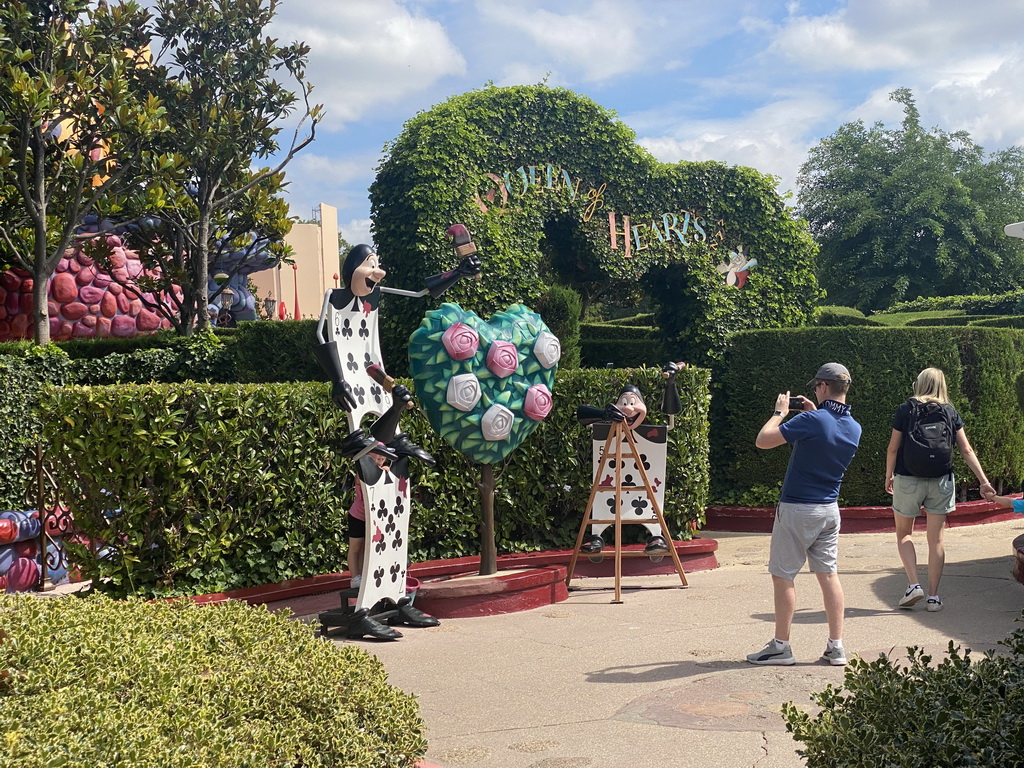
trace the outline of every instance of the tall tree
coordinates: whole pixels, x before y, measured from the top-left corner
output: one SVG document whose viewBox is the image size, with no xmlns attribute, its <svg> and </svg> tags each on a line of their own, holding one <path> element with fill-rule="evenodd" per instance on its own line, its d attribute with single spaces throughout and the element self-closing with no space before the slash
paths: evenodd
<svg viewBox="0 0 1024 768">
<path fill-rule="evenodd" d="M 1002 226 L 1018 218 L 1024 206 L 1024 150 L 1017 146 L 988 156 L 964 131 L 948 133 L 939 129 L 923 130 L 913 97 L 909 89 L 897 89 L 889 97 L 904 106 L 904 118 L 899 129 L 886 129 L 880 122 L 867 129 L 861 121 L 847 123 L 812 149 L 798 176 L 800 212 L 820 245 L 819 280 L 828 293 L 830 302 L 870 310 L 885 308 L 894 302 L 921 297 L 1005 291 L 1024 284 L 1024 243 L 1005 237 Z"/>
<path fill-rule="evenodd" d="M 74 240 L 84 217 L 96 210 L 110 194 L 154 175 L 167 161 L 147 150 L 147 142 L 166 128 L 159 99 L 137 88 L 147 67 L 150 15 L 133 2 L 92 7 L 90 0 L 7 0 L 0 5 L 0 262 L 20 267 L 33 275 L 34 339 L 42 345 L 50 339 L 47 294 L 49 276 Z"/>
<path fill-rule="evenodd" d="M 300 42 L 283 45 L 263 33 L 277 12 L 278 0 L 157 0 L 155 33 L 160 42 L 149 85 L 166 105 L 170 128 L 167 149 L 175 152 L 180 173 L 175 182 L 139 196 L 129 205 L 143 218 L 130 243 L 155 273 L 143 286 L 157 291 L 154 307 L 186 335 L 208 326 L 208 272 L 218 253 L 272 249 L 282 257 L 287 249 L 281 241 L 292 225 L 280 193 L 284 184 L 283 168 L 313 139 L 322 110 L 308 101 L 312 87 L 305 81 L 304 68 L 309 48 Z M 283 150 L 277 139 L 298 101 L 302 108 L 290 142 Z M 288 75 L 297 85 L 299 97 L 275 80 L 278 74 Z M 254 169 L 251 163 L 278 154 L 276 166 Z"/>
</svg>

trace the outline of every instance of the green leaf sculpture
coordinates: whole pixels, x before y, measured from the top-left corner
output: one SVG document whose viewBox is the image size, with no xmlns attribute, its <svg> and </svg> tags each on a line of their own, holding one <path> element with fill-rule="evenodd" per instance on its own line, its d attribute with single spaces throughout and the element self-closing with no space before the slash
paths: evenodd
<svg viewBox="0 0 1024 768">
<path fill-rule="evenodd" d="M 551 410 L 553 385 L 561 352 L 559 341 L 536 313 L 519 303 L 495 314 L 487 321 L 455 304 L 445 303 L 439 309 L 428 312 L 409 340 L 410 371 L 415 382 L 417 398 L 424 409 L 434 430 L 457 450 L 479 464 L 489 465 L 504 459 L 524 441 Z"/>
</svg>

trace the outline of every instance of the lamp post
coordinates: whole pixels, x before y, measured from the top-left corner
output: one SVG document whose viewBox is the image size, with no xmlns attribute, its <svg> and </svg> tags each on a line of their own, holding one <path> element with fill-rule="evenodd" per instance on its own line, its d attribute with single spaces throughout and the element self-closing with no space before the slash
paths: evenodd
<svg viewBox="0 0 1024 768">
<path fill-rule="evenodd" d="M 293 319 L 297 320 L 300 319 L 300 314 L 298 294 L 297 283 L 297 274 L 298 264 L 292 264 L 294 281 L 294 312 Z"/>
<path fill-rule="evenodd" d="M 335 284 L 335 288 L 338 288 L 339 275 L 338 273 L 334 273 L 333 277 Z"/>
<path fill-rule="evenodd" d="M 276 305 L 276 300 L 272 297 L 268 297 L 263 300 L 264 304 L 264 308 L 268 319 L 271 320 L 273 319 L 273 315 L 274 309 Z"/>
</svg>

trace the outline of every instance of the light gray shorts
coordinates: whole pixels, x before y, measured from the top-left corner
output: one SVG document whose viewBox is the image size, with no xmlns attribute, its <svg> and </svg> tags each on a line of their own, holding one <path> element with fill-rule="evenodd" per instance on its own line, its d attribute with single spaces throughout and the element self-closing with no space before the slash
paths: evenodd
<svg viewBox="0 0 1024 768">
<path fill-rule="evenodd" d="M 895 474 L 893 486 L 893 501 L 892 506 L 895 513 L 904 517 L 914 518 L 920 515 L 921 507 L 927 514 L 947 514 L 955 509 L 955 483 L 949 474 L 938 478 L 921 478 Z"/>
<path fill-rule="evenodd" d="M 791 580 L 800 572 L 805 562 L 809 562 L 811 571 L 818 573 L 835 573 L 837 569 L 838 537 L 840 526 L 840 514 L 838 504 L 801 504 L 780 502 L 776 511 L 770 545 L 769 571 L 772 575 Z"/>
</svg>

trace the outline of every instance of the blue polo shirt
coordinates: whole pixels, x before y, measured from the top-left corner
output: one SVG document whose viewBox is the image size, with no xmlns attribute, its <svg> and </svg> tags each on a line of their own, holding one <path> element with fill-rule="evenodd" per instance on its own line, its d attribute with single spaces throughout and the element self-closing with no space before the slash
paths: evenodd
<svg viewBox="0 0 1024 768">
<path fill-rule="evenodd" d="M 858 447 L 862 429 L 850 414 L 850 406 L 831 400 L 824 400 L 816 411 L 802 412 L 780 425 L 779 430 L 786 442 L 793 446 L 780 497 L 781 502 L 819 504 L 836 502 L 842 478 Z"/>
</svg>

